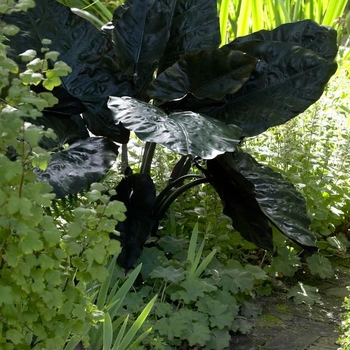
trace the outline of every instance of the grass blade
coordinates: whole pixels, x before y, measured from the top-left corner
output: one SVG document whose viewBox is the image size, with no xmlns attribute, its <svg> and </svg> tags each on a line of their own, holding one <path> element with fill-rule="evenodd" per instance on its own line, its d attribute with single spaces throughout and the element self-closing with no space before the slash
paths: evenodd
<svg viewBox="0 0 350 350">
<path fill-rule="evenodd" d="M 251 5 L 251 1 L 242 1 L 241 6 L 240 12 L 238 17 L 237 26 L 237 37 L 242 36 L 250 33 L 250 29 L 251 12 L 252 10 Z"/>
<path fill-rule="evenodd" d="M 97 300 L 96 306 L 101 310 L 106 304 L 108 292 L 113 276 L 113 273 L 115 268 L 117 255 L 114 255 L 111 261 L 110 262 L 108 269 L 108 274 L 110 275 L 106 279 L 101 285 Z"/>
<path fill-rule="evenodd" d="M 198 223 L 196 223 L 193 229 L 191 237 L 189 246 L 187 259 L 191 264 L 192 267 L 194 264 L 196 248 L 198 235 Z"/>
<path fill-rule="evenodd" d="M 194 275 L 195 278 L 199 278 L 200 276 L 206 268 L 211 261 L 215 255 L 217 251 L 215 248 L 214 250 L 210 252 L 210 253 L 202 262 L 196 271 Z"/>
<path fill-rule="evenodd" d="M 119 289 L 110 302 L 113 303 L 116 301 L 119 301 L 109 312 L 112 319 L 113 319 L 125 297 L 131 288 L 140 272 L 142 267 L 142 263 L 135 268 L 127 279 Z"/>
<path fill-rule="evenodd" d="M 189 278 L 194 277 L 196 271 L 198 267 L 202 254 L 204 248 L 205 240 L 203 240 L 198 250 L 198 251 L 195 256 L 195 259 L 192 265 L 189 273 Z"/>
<path fill-rule="evenodd" d="M 329 4 L 328 5 L 324 16 L 322 20 L 322 24 L 325 25 L 332 26 L 335 19 L 336 19 L 342 15 L 345 9 L 347 2 L 347 0 L 330 0 Z"/>
<path fill-rule="evenodd" d="M 103 325 L 103 350 L 110 350 L 112 343 L 113 337 L 113 333 L 112 322 L 110 316 L 108 312 L 106 312 L 105 315 L 105 319 Z"/>
<path fill-rule="evenodd" d="M 115 349 L 122 350 L 127 349 L 132 340 L 135 336 L 137 332 L 141 327 L 151 310 L 158 296 L 156 294 L 152 299 L 146 306 L 134 323 L 132 325 L 120 344 L 118 348 Z"/>
<path fill-rule="evenodd" d="M 221 42 L 220 46 L 222 46 L 226 44 L 227 38 L 227 27 L 229 8 L 229 0 L 223 0 L 221 1 L 220 10 L 220 16 L 219 14 L 220 24 Z"/>
<path fill-rule="evenodd" d="M 152 330 L 152 327 L 148 329 L 143 333 L 132 343 L 130 347 L 133 348 L 139 345 L 142 341 L 142 340 L 146 338 Z"/>
<path fill-rule="evenodd" d="M 114 343 L 112 350 L 122 350 L 121 346 L 120 344 L 124 336 L 124 335 L 129 318 L 129 316 L 128 314 L 124 321 L 121 328 L 118 333 L 117 337 Z"/>
</svg>

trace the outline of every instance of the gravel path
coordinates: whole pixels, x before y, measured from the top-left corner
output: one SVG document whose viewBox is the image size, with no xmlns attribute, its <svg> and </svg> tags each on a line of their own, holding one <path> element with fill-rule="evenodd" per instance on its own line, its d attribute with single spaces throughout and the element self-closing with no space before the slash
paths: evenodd
<svg viewBox="0 0 350 350">
<path fill-rule="evenodd" d="M 304 305 L 297 305 L 291 300 L 287 299 L 286 293 L 275 293 L 271 296 L 262 298 L 257 298 L 254 303 L 263 310 L 260 317 L 253 322 L 254 329 L 250 335 L 233 336 L 231 346 L 226 350 L 335 350 L 340 349 L 336 342 L 339 336 L 338 329 L 340 322 L 340 315 L 342 311 L 342 304 L 345 296 L 349 296 L 349 292 L 346 287 L 350 285 L 350 268 L 337 267 L 336 271 L 336 276 L 334 279 L 325 281 L 309 281 L 304 283 L 309 285 L 316 286 L 319 290 L 320 298 L 320 302 L 312 306 Z"/>
</svg>

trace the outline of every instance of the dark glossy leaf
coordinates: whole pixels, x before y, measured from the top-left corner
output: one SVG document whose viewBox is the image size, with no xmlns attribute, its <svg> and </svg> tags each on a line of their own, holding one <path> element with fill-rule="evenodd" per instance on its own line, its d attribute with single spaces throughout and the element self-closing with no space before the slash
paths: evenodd
<svg viewBox="0 0 350 350">
<path fill-rule="evenodd" d="M 240 51 L 213 49 L 190 55 L 186 55 L 182 57 L 172 66 L 163 72 L 152 82 L 148 91 L 151 98 L 156 99 L 162 102 L 181 99 L 190 92 L 196 98 L 200 99 L 209 98 L 216 100 L 222 100 L 227 93 L 233 94 L 241 88 L 243 84 L 247 81 L 258 60 Z"/>
<path fill-rule="evenodd" d="M 151 232 L 151 230 L 156 221 L 153 214 L 153 208 L 156 198 L 156 192 L 154 183 L 150 176 L 146 174 L 136 174 L 125 177 L 116 187 L 117 195 L 111 197 L 111 200 L 117 200 L 123 202 L 127 208 L 126 215 L 126 220 L 117 224 L 116 229 L 120 232 L 120 236 L 112 236 L 121 242 L 122 250 L 118 257 L 117 261 L 119 265 L 127 270 L 130 269 L 141 255 L 145 243 Z"/>
<path fill-rule="evenodd" d="M 61 86 L 56 86 L 51 92 L 59 101 L 57 104 L 50 108 L 46 108 L 45 111 L 49 111 L 49 113 L 53 113 L 58 116 L 60 115 L 68 117 L 72 115 L 78 115 L 85 112 L 86 108 L 79 99 L 76 98 L 69 94 L 65 88 Z M 46 92 L 47 90 L 40 84 L 36 86 L 31 86 L 31 90 L 37 93 Z"/>
<path fill-rule="evenodd" d="M 166 147 L 179 154 L 196 156 L 206 159 L 210 159 L 226 151 L 233 151 L 240 140 L 239 139 L 241 130 L 233 125 L 227 125 L 204 115 L 197 114 L 192 112 L 179 112 L 168 115 L 158 108 L 146 103 L 138 101 L 129 97 L 111 97 L 108 104 L 117 120 L 123 123 L 126 128 L 134 132 L 141 139 L 145 141 L 154 142 Z"/>
<path fill-rule="evenodd" d="M 165 0 L 128 0 L 116 9 L 113 16 L 112 27 L 108 28 L 112 31 L 112 35 L 114 43 L 114 50 L 117 58 L 118 68 L 128 76 L 133 79 L 133 86 L 134 96 L 145 101 L 149 100 L 146 89 L 153 76 L 154 71 L 157 67 L 159 61 L 163 54 L 165 47 L 170 35 L 171 13 L 171 5 Z"/>
<path fill-rule="evenodd" d="M 111 95 L 120 96 L 132 94 L 131 85 L 117 68 L 111 40 L 88 21 L 72 13 L 69 8 L 54 0 L 36 0 L 36 7 L 25 12 L 13 13 L 9 16 L 4 16 L 3 20 L 7 23 L 17 25 L 21 30 L 17 35 L 10 37 L 8 55 L 20 65 L 21 69 L 25 69 L 25 64 L 21 60 L 19 54 L 29 49 L 33 49 L 37 51 L 39 57 L 43 55 L 41 51 L 42 46 L 41 39 L 49 39 L 53 42 L 49 47 L 51 51 L 56 51 L 60 53 L 59 59 L 68 64 L 72 69 L 72 73 L 62 79 L 62 87 L 66 89 L 70 95 L 79 100 L 95 118 L 102 120 L 104 124 L 91 122 L 90 127 L 100 124 L 99 131 L 96 127 L 90 130 L 95 134 L 105 135 L 100 130 L 112 123 L 112 117 L 106 105 L 107 97 Z M 112 139 L 119 142 L 127 142 L 128 134 L 122 126 L 115 125 L 113 131 L 109 131 L 109 136 L 113 136 Z"/>
<path fill-rule="evenodd" d="M 170 35 L 171 9 L 167 1 L 151 0 L 128 0 L 115 10 L 112 23 L 114 27 L 113 32 L 114 48 L 117 59 L 119 69 L 132 78 L 135 74 L 139 76 L 139 65 L 146 65 L 154 70 L 155 66 L 162 55 Z"/>
<path fill-rule="evenodd" d="M 72 115 L 72 116 L 44 111 L 43 116 L 34 120 L 30 120 L 31 123 L 37 125 L 42 125 L 46 131 L 46 129 L 51 128 L 55 133 L 57 137 L 56 139 L 52 139 L 45 136 L 43 138 L 39 143 L 40 147 L 49 150 L 59 149 L 66 144 L 71 144 L 79 140 L 85 139 L 89 137 L 89 134 L 83 121 L 79 115 Z"/>
<path fill-rule="evenodd" d="M 312 247 L 316 248 L 316 236 L 308 230 L 311 221 L 307 214 L 305 200 L 301 194 L 296 190 L 293 184 L 283 178 L 282 175 L 270 168 L 260 164 L 250 155 L 241 151 L 237 150 L 234 155 L 234 160 L 232 164 L 235 171 L 240 173 L 250 182 L 254 185 L 255 196 L 263 212 L 274 225 L 286 236 L 297 243 L 307 247 Z"/>
<path fill-rule="evenodd" d="M 273 247 L 272 238 L 272 231 L 267 218 L 261 209 L 259 204 L 256 199 L 254 189 L 254 185 L 241 174 L 234 170 L 233 156 L 230 152 L 207 161 L 207 173 L 213 186 L 222 200 L 224 208 L 223 212 L 232 219 L 232 226 L 241 233 L 242 237 L 249 241 L 266 250 L 272 251 Z"/>
<path fill-rule="evenodd" d="M 50 163 L 45 171 L 35 170 L 39 180 L 49 182 L 53 188 L 53 192 L 56 194 L 56 198 L 61 198 L 69 194 L 77 193 L 87 188 L 91 183 L 96 182 L 109 170 L 115 160 L 118 153 L 118 147 L 112 142 L 104 138 L 98 137 L 90 137 L 84 140 L 76 142 L 66 149 L 56 153 L 52 157 Z"/>
<path fill-rule="evenodd" d="M 329 79 L 336 72 L 337 64 L 328 61 L 312 51 L 285 43 L 275 42 L 250 41 L 236 44 L 230 47 L 239 50 L 259 59 L 257 66 L 247 83 L 236 94 L 226 96 L 226 103 L 223 107 L 199 109 L 199 112 L 203 112 L 228 124 L 232 123 L 242 128 L 244 136 L 253 136 L 263 132 L 270 127 L 282 124 L 299 114 L 320 98 Z"/>
<path fill-rule="evenodd" d="M 266 30 L 262 30 L 236 39 L 230 44 L 228 46 L 233 45 L 233 47 L 238 43 L 257 40 L 262 41 L 269 42 L 273 41 L 289 43 L 295 45 L 300 46 L 318 53 L 322 57 L 330 61 L 334 60 L 338 51 L 337 42 L 337 32 L 333 28 L 322 26 L 311 20 L 304 20 L 294 23 L 290 23 L 284 24 L 270 31 Z"/>
<path fill-rule="evenodd" d="M 172 21 L 170 31 L 170 37 L 165 50 L 160 66 L 160 72 L 169 67 L 177 61 L 180 56 L 184 54 L 195 53 L 204 50 L 217 48 L 221 42 L 219 24 L 217 13 L 217 0 L 168 0 L 171 7 Z"/>
</svg>

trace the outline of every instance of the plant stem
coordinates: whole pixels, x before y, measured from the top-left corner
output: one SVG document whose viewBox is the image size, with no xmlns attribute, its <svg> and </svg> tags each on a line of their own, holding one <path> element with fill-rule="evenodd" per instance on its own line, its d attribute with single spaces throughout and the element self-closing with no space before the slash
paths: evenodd
<svg viewBox="0 0 350 350">
<path fill-rule="evenodd" d="M 150 174 L 151 166 L 152 161 L 156 146 L 156 143 L 146 142 L 144 153 L 142 161 L 140 173 L 147 174 L 149 175 Z"/>
<path fill-rule="evenodd" d="M 167 210 L 174 201 L 183 193 L 189 189 L 198 185 L 201 184 L 205 183 L 210 182 L 210 179 L 206 178 L 202 178 L 193 181 L 182 186 L 174 191 L 168 196 L 166 196 L 164 200 L 162 200 L 158 206 L 158 208 L 155 208 L 155 216 L 157 220 L 160 220 L 164 215 Z"/>
</svg>

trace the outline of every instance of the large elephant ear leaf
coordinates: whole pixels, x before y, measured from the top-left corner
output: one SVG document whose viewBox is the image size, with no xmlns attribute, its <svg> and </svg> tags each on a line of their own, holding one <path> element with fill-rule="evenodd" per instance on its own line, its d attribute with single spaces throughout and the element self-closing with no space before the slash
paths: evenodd
<svg viewBox="0 0 350 350">
<path fill-rule="evenodd" d="M 63 86 L 73 98 L 80 100 L 85 107 L 96 119 L 100 119 L 99 123 L 90 123 L 90 127 L 99 125 L 99 130 L 92 127 L 91 131 L 96 135 L 104 135 L 109 131 L 107 136 L 118 142 L 127 142 L 129 134 L 121 125 L 114 125 L 113 132 L 104 129 L 108 128 L 112 123 L 113 119 L 106 105 L 108 96 L 112 95 L 117 96 L 132 95 L 131 85 L 126 79 L 121 72 L 117 70 L 112 42 L 109 37 L 96 28 L 92 23 L 76 15 L 67 7 L 54 0 L 35 0 L 36 6 L 26 12 L 16 12 L 4 16 L 3 20 L 8 24 L 14 24 L 21 29 L 17 35 L 9 37 L 7 54 L 20 65 L 21 69 L 25 70 L 25 64 L 19 55 L 29 49 L 35 50 L 41 59 L 44 55 L 41 50 L 44 45 L 41 40 L 46 39 L 52 40 L 49 49 L 59 53 L 59 59 L 71 67 L 72 71 L 68 76 L 61 78 Z"/>
<path fill-rule="evenodd" d="M 262 211 L 258 202 L 255 196 L 254 185 L 241 174 L 233 169 L 233 159 L 232 152 L 219 156 L 212 160 L 207 160 L 207 166 L 206 175 L 210 178 L 210 182 L 213 186 L 222 200 L 223 206 L 223 213 L 231 218 L 233 227 L 247 240 L 266 250 L 272 251 L 273 247 L 272 238 L 272 230 L 269 224 L 269 221 L 266 216 Z"/>
<path fill-rule="evenodd" d="M 232 123 L 242 128 L 244 136 L 253 136 L 261 133 L 271 127 L 282 124 L 293 118 L 304 111 L 312 104 L 320 98 L 328 81 L 337 69 L 337 64 L 325 59 L 313 51 L 286 43 L 276 42 L 250 41 L 229 46 L 235 50 L 239 50 L 260 59 L 250 78 L 239 91 L 232 95 L 227 95 L 224 106 L 202 111 L 226 123 Z"/>
<path fill-rule="evenodd" d="M 39 180 L 48 182 L 53 187 L 53 191 L 56 195 L 56 198 L 61 198 L 69 194 L 77 193 L 89 187 L 91 183 L 99 181 L 110 168 L 115 160 L 118 153 L 118 147 L 112 142 L 104 138 L 98 137 L 89 137 L 87 139 L 75 142 L 65 150 L 57 152 L 53 155 L 49 164 L 46 170 L 35 170 Z"/>
<path fill-rule="evenodd" d="M 176 112 L 168 115 L 160 109 L 147 103 L 142 102 L 128 97 L 111 97 L 108 104 L 114 115 L 117 120 L 123 123 L 126 128 L 134 132 L 142 140 L 156 143 L 166 147 L 177 153 L 184 155 L 189 155 L 206 159 L 210 159 L 227 151 L 231 151 L 235 150 L 236 146 L 240 141 L 241 129 L 233 125 L 227 125 L 210 117 L 192 112 Z"/>
<path fill-rule="evenodd" d="M 337 32 L 332 28 L 319 25 L 314 20 L 305 20 L 294 23 L 290 23 L 284 24 L 272 30 L 263 30 L 241 37 L 236 38 L 229 46 L 244 42 L 259 40 L 257 41 L 273 42 L 271 41 L 288 43 L 314 51 L 322 57 L 330 61 L 334 60 L 338 51 L 337 42 Z"/>
<path fill-rule="evenodd" d="M 111 200 L 117 200 L 123 202 L 126 207 L 126 220 L 117 224 L 116 230 L 120 232 L 120 236 L 113 237 L 120 241 L 122 246 L 122 250 L 118 257 L 117 261 L 119 265 L 127 270 L 130 269 L 141 255 L 145 243 L 151 232 L 152 228 L 156 222 L 153 212 L 153 208 L 156 198 L 156 192 L 154 183 L 150 176 L 146 174 L 133 174 L 123 179 L 116 188 L 117 195 L 111 197 Z"/>
<path fill-rule="evenodd" d="M 259 164 L 252 156 L 237 149 L 232 162 L 233 169 L 241 174 L 250 182 L 254 185 L 254 191 L 256 199 L 261 209 L 274 226 L 280 230 L 284 235 L 293 241 L 303 246 L 316 249 L 316 236 L 308 230 L 311 221 L 307 214 L 305 200 L 301 194 L 297 191 L 293 184 L 283 178 L 281 174 L 266 166 Z"/>
<path fill-rule="evenodd" d="M 164 51 L 170 35 L 171 13 L 171 6 L 164 1 L 128 0 L 114 11 L 112 23 L 113 24 L 112 35 L 114 43 L 114 49 L 117 60 L 118 68 L 126 75 L 135 79 L 137 84 L 142 86 L 147 84 L 152 78 L 153 73 Z"/>
<path fill-rule="evenodd" d="M 172 101 L 181 99 L 189 93 L 199 99 L 210 98 L 214 100 L 222 100 L 226 94 L 232 94 L 239 90 L 242 86 L 249 78 L 258 60 L 240 51 L 214 49 L 203 51 L 197 54 L 186 55 L 182 57 L 172 66 L 160 74 L 151 84 L 148 91 L 150 97 L 160 102 Z"/>
<path fill-rule="evenodd" d="M 160 65 L 159 72 L 169 67 L 176 62 L 181 55 L 193 53 L 218 47 L 221 41 L 220 34 L 219 21 L 217 13 L 217 0 L 170 0 L 172 8 L 171 12 L 172 18 L 170 33 L 170 37 L 168 42 Z"/>
</svg>

